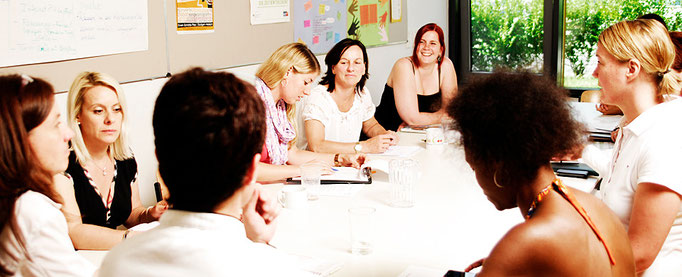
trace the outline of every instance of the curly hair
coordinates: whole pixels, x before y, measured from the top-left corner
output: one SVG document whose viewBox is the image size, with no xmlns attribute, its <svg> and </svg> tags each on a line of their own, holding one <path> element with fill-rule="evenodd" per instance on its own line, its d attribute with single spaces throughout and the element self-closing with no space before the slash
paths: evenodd
<svg viewBox="0 0 682 277">
<path fill-rule="evenodd" d="M 448 114 L 456 121 L 455 128 L 462 133 L 461 141 L 469 158 L 479 164 L 487 164 L 498 163 L 501 177 L 513 178 L 521 183 L 532 180 L 541 166 L 548 164 L 552 157 L 566 154 L 583 142 L 583 126 L 573 119 L 567 99 L 568 92 L 558 87 L 550 80 L 527 72 L 515 73 L 498 71 L 490 75 L 473 80 L 461 90 L 460 94 L 451 101 L 447 108 Z"/>
</svg>

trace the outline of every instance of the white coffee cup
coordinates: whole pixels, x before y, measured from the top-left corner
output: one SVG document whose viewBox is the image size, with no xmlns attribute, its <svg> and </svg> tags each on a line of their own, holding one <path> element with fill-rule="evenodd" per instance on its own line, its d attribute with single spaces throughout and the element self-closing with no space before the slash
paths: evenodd
<svg viewBox="0 0 682 277">
<path fill-rule="evenodd" d="M 290 209 L 296 209 L 305 208 L 307 205 L 308 199 L 305 187 L 298 185 L 288 185 L 283 187 L 278 196 L 278 202 L 284 207 Z"/>
<path fill-rule="evenodd" d="M 443 129 L 440 127 L 430 127 L 426 129 L 426 144 L 429 145 L 440 145 L 444 144 L 444 136 Z"/>
</svg>

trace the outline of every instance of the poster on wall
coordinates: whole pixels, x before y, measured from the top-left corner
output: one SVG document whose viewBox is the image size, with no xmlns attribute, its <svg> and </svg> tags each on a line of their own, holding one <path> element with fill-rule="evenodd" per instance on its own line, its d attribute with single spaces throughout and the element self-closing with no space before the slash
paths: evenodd
<svg viewBox="0 0 682 277">
<path fill-rule="evenodd" d="M 287 22 L 291 21 L 290 20 L 290 0 L 250 0 L 250 21 L 252 25 L 263 24 Z"/>
<path fill-rule="evenodd" d="M 322 54 L 328 52 L 333 46 L 342 39 L 346 38 L 346 0 L 294 0 L 294 6 L 293 11 L 296 16 L 294 18 L 294 41 L 305 43 L 315 54 Z"/>
<path fill-rule="evenodd" d="M 388 24 L 390 7 L 389 0 L 347 0 L 347 36 L 362 41 L 366 46 L 379 45 L 388 43 L 389 39 Z"/>
<path fill-rule="evenodd" d="M 76 0 L 36 0 L 28 1 L 0 0 L 0 10 L 3 14 L 0 18 L 0 62 L 0 67 L 49 62 L 148 50 L 148 1 L 132 0 L 121 0 L 117 1 L 99 0 L 80 1 Z"/>
<path fill-rule="evenodd" d="M 176 14 L 177 30 L 178 34 L 205 33 L 210 33 L 214 31 L 214 19 L 213 0 L 176 0 Z"/>
<path fill-rule="evenodd" d="M 391 2 L 391 22 L 398 22 L 402 21 L 402 11 L 401 0 L 390 0 Z"/>
</svg>

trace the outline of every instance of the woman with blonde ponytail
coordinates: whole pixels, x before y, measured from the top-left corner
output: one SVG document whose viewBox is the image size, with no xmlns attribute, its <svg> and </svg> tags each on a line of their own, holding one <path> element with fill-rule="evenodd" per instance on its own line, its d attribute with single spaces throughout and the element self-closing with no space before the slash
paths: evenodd
<svg viewBox="0 0 682 277">
<path fill-rule="evenodd" d="M 624 114 L 611 156 L 600 156 L 599 150 L 592 146 L 586 147 L 583 153 L 584 160 L 599 171 L 603 178 L 598 195 L 617 215 L 628 230 L 635 260 L 636 270 L 642 276 L 682 276 L 682 189 L 682 173 L 679 169 L 679 159 L 682 155 L 682 145 L 678 144 L 682 136 L 682 126 L 678 121 L 682 114 L 682 99 L 668 96 L 680 91 L 678 78 L 671 70 L 675 57 L 675 48 L 666 29 L 656 20 L 639 20 L 619 22 L 603 31 L 599 38 L 597 51 L 598 65 L 593 74 L 597 78 L 602 89 L 602 100 L 605 104 L 616 105 Z"/>
<path fill-rule="evenodd" d="M 291 43 L 280 47 L 260 66 L 256 73 L 255 87 L 266 108 L 266 123 L 267 127 L 265 143 L 261 155 L 261 162 L 257 177 L 258 181 L 276 181 L 291 177 L 300 176 L 300 165 L 312 161 L 318 161 L 331 172 L 330 166 L 348 166 L 359 167 L 364 161 L 365 156 L 356 154 L 330 154 L 316 153 L 299 149 L 295 146 L 296 130 L 294 125 L 295 103 L 309 93 L 320 71 L 320 65 L 313 53 L 302 43 Z"/>
</svg>

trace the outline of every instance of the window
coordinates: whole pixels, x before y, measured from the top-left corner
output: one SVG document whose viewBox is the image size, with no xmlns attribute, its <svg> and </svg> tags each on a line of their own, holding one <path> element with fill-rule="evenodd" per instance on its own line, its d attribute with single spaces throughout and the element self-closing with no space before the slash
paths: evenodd
<svg viewBox="0 0 682 277">
<path fill-rule="evenodd" d="M 647 1 L 629 0 L 603 0 L 599 1 L 585 0 L 566 0 L 566 11 L 564 48 L 563 86 L 573 88 L 598 88 L 597 80 L 591 76 L 596 66 L 595 53 L 600 32 L 614 23 L 624 20 L 631 20 L 648 13 L 655 13 L 663 17 L 670 30 L 680 30 L 682 23 L 680 0 L 651 0 Z"/>
<path fill-rule="evenodd" d="M 528 0 L 516 1 L 494 0 L 471 0 L 471 72 L 489 72 L 498 67 L 521 68 L 535 72 L 542 72 L 543 60 L 543 0 Z"/>
<path fill-rule="evenodd" d="M 490 72 L 499 66 L 514 69 L 520 68 L 556 78 L 559 84 L 567 88 L 598 88 L 596 79 L 591 76 L 596 64 L 595 54 L 598 37 L 602 30 L 621 20 L 632 20 L 643 14 L 654 13 L 661 15 L 665 20 L 669 30 L 682 31 L 682 0 L 565 0 L 561 1 L 549 0 L 460 0 L 458 4 L 450 4 L 450 15 L 449 36 L 451 48 L 450 55 L 454 62 L 460 79 L 465 80 L 471 75 Z"/>
</svg>

